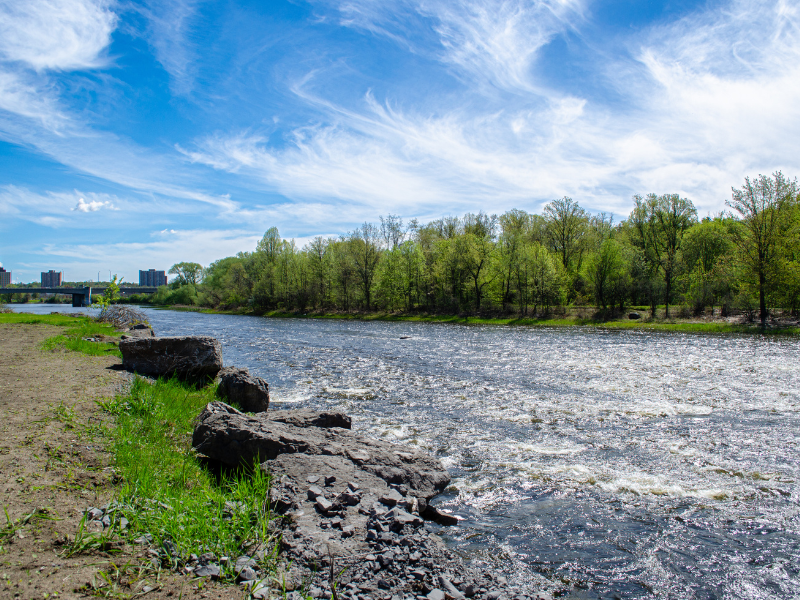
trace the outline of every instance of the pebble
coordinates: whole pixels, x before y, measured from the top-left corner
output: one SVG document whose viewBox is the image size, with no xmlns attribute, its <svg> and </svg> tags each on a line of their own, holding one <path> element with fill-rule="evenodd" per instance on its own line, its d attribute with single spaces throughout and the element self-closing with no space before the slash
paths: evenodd
<svg viewBox="0 0 800 600">
<path fill-rule="evenodd" d="M 219 578 L 221 571 L 219 566 L 215 564 L 199 565 L 194 571 L 194 575 L 201 577 L 210 577 L 213 579 Z"/>
<path fill-rule="evenodd" d="M 103 518 L 104 511 L 98 508 L 90 507 L 86 512 L 87 520 L 99 520 Z"/>
</svg>

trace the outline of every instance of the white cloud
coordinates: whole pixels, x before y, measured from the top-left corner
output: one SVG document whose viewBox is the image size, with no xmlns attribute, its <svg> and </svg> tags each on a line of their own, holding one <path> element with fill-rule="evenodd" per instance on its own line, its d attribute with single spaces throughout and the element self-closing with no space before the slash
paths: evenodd
<svg viewBox="0 0 800 600">
<path fill-rule="evenodd" d="M 339 5 L 348 25 L 402 38 L 407 32 L 390 13 L 396 9 L 404 18 L 413 10 L 435 16 L 446 63 L 457 66 L 471 81 L 460 100 L 441 98 L 416 110 L 378 102 L 368 93 L 361 107 L 350 108 L 328 101 L 310 77 L 293 87 L 298 99 L 320 111 L 323 123 L 293 129 L 277 148 L 256 132 L 218 134 L 198 140 L 196 148 L 184 152 L 194 161 L 269 183 L 297 202 L 337 202 L 365 214 L 394 212 L 408 216 L 482 209 L 500 211 L 515 207 L 538 210 L 543 202 L 568 194 L 589 208 L 627 215 L 634 192 L 677 192 L 692 198 L 701 213 L 717 211 L 744 175 L 783 169 L 791 175 L 800 171 L 800 160 L 793 146 L 800 135 L 800 42 L 797 3 L 785 0 L 733 1 L 725 10 L 709 9 L 666 27 L 643 31 L 631 44 L 633 54 L 611 60 L 604 53 L 595 67 L 621 98 L 618 105 L 539 89 L 528 70 L 538 48 L 556 32 L 582 17 L 582 5 L 475 1 L 456 11 L 443 3 L 379 3 L 355 0 Z M 527 105 L 484 95 L 488 76 L 493 85 L 529 99 Z"/>
<path fill-rule="evenodd" d="M 97 211 L 104 208 L 111 210 L 119 210 L 109 201 L 94 201 L 86 202 L 83 198 L 79 198 L 78 203 L 71 210 L 85 213 Z"/>
<path fill-rule="evenodd" d="M 341 15 L 341 23 L 346 26 L 363 29 L 390 38 L 420 54 L 430 54 L 453 68 L 456 74 L 469 80 L 471 85 L 479 84 L 519 92 L 542 92 L 531 74 L 531 67 L 540 49 L 558 34 L 566 30 L 577 30 L 576 25 L 583 22 L 584 0 L 475 0 L 455 3 L 444 0 L 348 0 L 333 3 Z M 418 39 L 426 27 L 438 37 L 436 46 L 420 44 Z"/>
<path fill-rule="evenodd" d="M 116 25 L 117 16 L 112 12 L 110 2 L 103 0 L 0 0 L 0 52 L 6 60 L 23 62 L 37 71 L 48 69 L 63 70 L 90 69 L 103 66 L 106 61 L 103 52 L 110 42 L 111 35 Z"/>
<path fill-rule="evenodd" d="M 60 103 L 50 72 L 100 68 L 108 62 L 105 52 L 116 24 L 116 16 L 111 10 L 111 3 L 104 0 L 0 0 L 0 111 L 6 111 L 14 116 L 32 120 L 46 131 L 62 136 L 75 124 Z"/>
</svg>

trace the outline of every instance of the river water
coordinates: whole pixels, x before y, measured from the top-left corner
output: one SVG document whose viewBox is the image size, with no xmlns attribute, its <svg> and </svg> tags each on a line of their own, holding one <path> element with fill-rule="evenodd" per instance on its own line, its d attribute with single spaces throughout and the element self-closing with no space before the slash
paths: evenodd
<svg viewBox="0 0 800 600">
<path fill-rule="evenodd" d="M 269 381 L 273 406 L 335 409 L 354 416 L 354 430 L 433 453 L 443 461 L 454 479 L 450 488 L 434 502 L 465 518 L 458 526 L 438 531 L 457 552 L 496 564 L 521 584 L 546 580 L 570 584 L 569 598 L 800 598 L 800 388 L 799 341 L 791 338 L 568 329 L 278 319 L 147 310 L 157 335 L 209 334 L 221 340 L 226 365 L 244 366 Z"/>
</svg>

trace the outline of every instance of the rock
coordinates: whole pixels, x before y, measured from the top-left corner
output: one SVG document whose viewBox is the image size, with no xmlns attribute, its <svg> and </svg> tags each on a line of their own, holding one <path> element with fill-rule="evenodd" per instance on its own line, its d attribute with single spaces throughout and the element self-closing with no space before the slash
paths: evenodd
<svg viewBox="0 0 800 600">
<path fill-rule="evenodd" d="M 446 595 L 453 600 L 462 600 L 465 598 L 464 594 L 457 589 L 448 579 L 440 575 L 438 578 L 438 583 L 440 587 L 444 590 Z"/>
<path fill-rule="evenodd" d="M 234 570 L 237 574 L 241 570 L 247 568 L 254 568 L 256 565 L 256 561 L 249 556 L 245 555 L 238 557 L 234 566 Z"/>
<path fill-rule="evenodd" d="M 313 485 L 308 488 L 307 495 L 308 499 L 314 501 L 319 497 L 324 495 L 322 489 L 317 486 Z"/>
<path fill-rule="evenodd" d="M 256 579 L 257 575 L 254 569 L 250 567 L 244 567 L 243 569 L 239 570 L 237 574 L 237 578 L 240 582 L 245 581 L 252 581 Z"/>
<path fill-rule="evenodd" d="M 423 521 L 420 517 L 407 512 L 400 508 L 396 507 L 387 513 L 386 517 L 391 523 L 391 528 L 395 531 L 400 531 L 404 526 L 409 525 L 413 527 L 418 527 L 422 525 Z"/>
<path fill-rule="evenodd" d="M 442 590 L 438 589 L 434 589 L 426 596 L 428 600 L 445 600 L 445 594 Z"/>
<path fill-rule="evenodd" d="M 445 512 L 431 506 L 427 506 L 424 511 L 421 512 L 422 517 L 429 520 L 445 526 L 457 525 L 459 520 L 456 516 Z"/>
<path fill-rule="evenodd" d="M 126 330 L 121 339 L 133 339 L 150 338 L 155 337 L 154 331 L 147 325 L 140 323 Z"/>
<path fill-rule="evenodd" d="M 143 375 L 158 376 L 169 376 L 174 375 L 186 379 L 214 378 L 222 367 L 221 343 L 212 337 L 198 336 L 181 336 L 179 337 L 152 337 L 119 341 L 119 346 L 123 359 L 123 368 Z"/>
<path fill-rule="evenodd" d="M 397 446 L 387 442 L 366 438 L 344 429 L 326 429 L 315 427 L 295 427 L 287 424 L 245 415 L 222 402 L 213 402 L 208 404 L 199 417 L 193 433 L 192 442 L 195 450 L 226 465 L 234 467 L 239 465 L 273 460 L 282 455 L 293 454 L 334 456 L 382 479 L 387 483 L 403 484 L 418 497 L 430 498 L 443 490 L 450 481 L 450 476 L 439 460 L 426 454 L 399 451 Z M 341 480 L 347 481 L 349 477 L 343 476 Z M 344 469 L 344 475 L 352 470 Z M 304 479 L 312 472 L 304 473 Z"/>
<path fill-rule="evenodd" d="M 147 533 L 142 536 L 135 539 L 133 543 L 140 545 L 146 545 L 152 543 L 153 539 L 153 537 L 151 534 Z"/>
<path fill-rule="evenodd" d="M 270 420 L 284 423 L 298 427 L 340 428 L 347 429 L 351 429 L 352 423 L 352 419 L 348 416 L 342 413 L 336 412 L 317 412 L 304 409 L 298 410 L 288 410 L 272 411 L 269 416 Z"/>
<path fill-rule="evenodd" d="M 632 320 L 636 320 L 641 318 L 641 316 L 639 313 L 635 312 L 632 312 L 628 314 L 628 318 Z"/>
<path fill-rule="evenodd" d="M 101 520 L 104 515 L 104 511 L 98 508 L 92 507 L 86 510 L 86 518 L 88 521 L 97 520 Z"/>
<path fill-rule="evenodd" d="M 326 513 L 330 512 L 333 507 L 333 504 L 322 496 L 319 496 L 316 500 L 315 507 L 322 513 Z"/>
<path fill-rule="evenodd" d="M 215 564 L 199 565 L 194 571 L 194 575 L 200 577 L 210 577 L 214 579 L 219 579 L 221 571 L 219 566 Z"/>
<path fill-rule="evenodd" d="M 247 368 L 227 367 L 219 372 L 218 394 L 229 401 L 238 404 L 243 411 L 254 413 L 267 412 L 269 405 L 269 389 L 268 384 L 264 379 L 251 375 Z"/>
<path fill-rule="evenodd" d="M 404 501 L 404 497 L 395 489 L 391 489 L 380 498 L 380 502 L 389 506 L 394 506 L 400 502 Z"/>
</svg>

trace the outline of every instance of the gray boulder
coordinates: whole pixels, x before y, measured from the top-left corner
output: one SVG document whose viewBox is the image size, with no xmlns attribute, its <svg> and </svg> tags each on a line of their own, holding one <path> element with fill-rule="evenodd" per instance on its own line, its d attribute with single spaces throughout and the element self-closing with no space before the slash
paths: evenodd
<svg viewBox="0 0 800 600">
<path fill-rule="evenodd" d="M 218 394 L 229 401 L 238 404 L 244 411 L 253 413 L 266 412 L 269 407 L 269 389 L 268 384 L 264 379 L 251 375 L 247 368 L 227 367 L 220 371 L 219 376 Z"/>
<path fill-rule="evenodd" d="M 450 483 L 450 476 L 439 460 L 426 454 L 412 451 L 393 444 L 364 437 L 342 428 L 299 427 L 262 418 L 248 416 L 221 402 L 213 402 L 208 404 L 199 417 L 193 433 L 192 444 L 197 451 L 228 466 L 267 462 L 286 454 L 322 455 L 339 457 L 359 470 L 369 473 L 390 484 L 403 484 L 415 497 L 432 498 Z"/>
<path fill-rule="evenodd" d="M 147 338 L 155 337 L 153 329 L 149 326 L 143 323 L 139 323 L 123 330 L 122 340 L 130 339 Z"/>
<path fill-rule="evenodd" d="M 332 428 L 336 427 L 346 429 L 352 429 L 352 419 L 347 415 L 337 412 L 317 412 L 305 409 L 293 410 L 271 411 L 268 418 L 273 421 L 284 423 L 297 427 L 309 427 Z"/>
<path fill-rule="evenodd" d="M 199 379 L 209 377 L 214 378 L 222 367 L 222 355 L 220 342 L 214 338 L 203 336 L 181 336 L 179 337 L 150 337 L 120 340 L 119 345 L 123 360 L 123 367 L 127 370 L 150 376 L 170 376 L 174 374 L 182 378 Z"/>
</svg>

